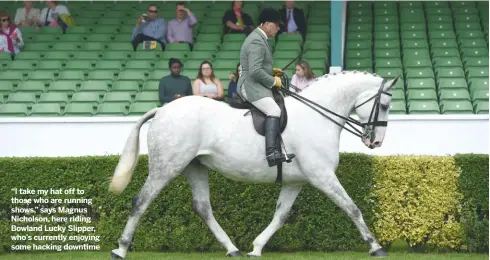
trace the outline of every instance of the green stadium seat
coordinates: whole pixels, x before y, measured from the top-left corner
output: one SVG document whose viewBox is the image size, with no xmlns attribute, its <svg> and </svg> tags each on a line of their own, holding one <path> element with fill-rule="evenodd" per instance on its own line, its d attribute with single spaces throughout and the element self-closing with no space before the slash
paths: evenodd
<svg viewBox="0 0 490 260">
<path fill-rule="evenodd" d="M 139 86 L 138 82 L 134 81 L 116 81 L 118 82 L 114 82 L 114 84 L 112 88 L 113 93 L 114 92 L 118 91 L 131 93 L 133 94 L 139 91 Z"/>
<path fill-rule="evenodd" d="M 432 69 L 433 68 L 428 67 L 424 68 L 420 68 L 416 67 L 418 68 L 406 68 L 405 73 L 406 71 L 406 77 L 407 79 L 414 78 L 434 78 L 434 73 Z"/>
<path fill-rule="evenodd" d="M 147 80 L 159 80 L 163 78 L 165 76 L 169 75 L 170 73 L 168 69 L 168 64 L 166 69 L 157 69 L 155 63 L 155 70 L 150 72 L 150 73 Z"/>
<path fill-rule="evenodd" d="M 488 89 L 489 88 L 488 79 L 489 81 L 488 77 L 484 78 L 475 78 L 469 79 L 470 90 L 484 89 Z"/>
<path fill-rule="evenodd" d="M 289 34 L 283 33 L 279 35 L 278 38 L 279 41 L 296 42 L 301 42 L 303 41 L 302 36 L 301 34 Z M 226 35 L 225 38 L 226 40 Z"/>
<path fill-rule="evenodd" d="M 109 91 L 108 81 L 102 80 L 90 80 L 82 82 L 81 86 L 80 91 L 89 92 L 105 92 Z"/>
<path fill-rule="evenodd" d="M 159 103 L 159 96 L 157 91 L 143 91 L 136 94 L 135 102 L 148 102 Z"/>
<path fill-rule="evenodd" d="M 372 60 L 370 59 L 352 59 L 346 61 L 346 69 L 351 70 L 358 70 L 362 68 L 372 67 Z M 321 61 L 323 61 L 322 59 Z"/>
<path fill-rule="evenodd" d="M 199 69 L 193 69 L 189 68 L 182 71 L 181 75 L 189 77 L 189 78 L 191 81 L 195 79 L 196 79 L 197 75 L 199 71 Z M 214 70 L 214 74 L 219 78 L 218 73 L 220 71 Z M 162 75 L 160 78 L 163 77 Z M 165 73 L 164 77 L 166 75 Z"/>
<path fill-rule="evenodd" d="M 412 31 L 419 32 L 425 30 L 426 30 L 426 26 L 424 23 L 416 22 L 406 22 L 401 24 L 401 31 L 404 32 L 408 35 L 409 35 L 409 32 L 414 32 Z"/>
<path fill-rule="evenodd" d="M 238 64 L 238 61 L 240 56 L 240 52 L 238 51 L 221 51 L 217 53 L 216 54 L 216 60 L 220 60 L 229 59 L 235 60 Z"/>
<path fill-rule="evenodd" d="M 416 100 L 437 100 L 437 95 L 435 90 L 433 89 L 408 89 L 407 92 L 407 100 L 411 100 L 409 101 Z"/>
<path fill-rule="evenodd" d="M 95 115 L 98 116 L 125 116 L 127 112 L 127 108 L 129 105 L 129 103 L 103 103 L 98 106 L 98 107 L 97 111 Z"/>
<path fill-rule="evenodd" d="M 51 83 L 48 89 L 49 92 L 62 92 L 66 93 L 70 95 L 76 92 L 81 83 L 81 80 L 62 80 L 58 79 L 57 81 Z"/>
<path fill-rule="evenodd" d="M 403 50 L 405 60 L 414 59 L 429 59 L 430 57 L 430 55 L 428 49 L 424 49 L 420 48 L 421 49 L 407 49 Z"/>
<path fill-rule="evenodd" d="M 489 114 L 489 104 L 488 100 L 486 101 L 476 101 L 474 107 L 474 109 L 476 114 Z M 1 109 L 0 112 L 1 114 Z"/>
<path fill-rule="evenodd" d="M 44 26 L 40 28 L 40 33 L 45 34 L 57 34 L 61 35 L 62 33 L 62 31 L 60 27 L 59 27 Z"/>
<path fill-rule="evenodd" d="M 390 104 L 390 108 L 389 113 L 392 114 L 406 114 L 407 112 L 406 108 L 406 104 L 404 100 L 392 100 L 392 102 Z"/>
<path fill-rule="evenodd" d="M 69 103 L 65 108 L 64 116 L 93 116 L 94 114 L 94 107 L 92 104 L 88 103 Z"/>
<path fill-rule="evenodd" d="M 397 49 L 376 49 L 375 54 L 376 59 L 381 58 L 401 58 L 401 54 L 399 48 L 395 48 Z"/>
<path fill-rule="evenodd" d="M 60 116 L 61 114 L 61 109 L 59 104 L 57 103 L 39 103 L 33 105 L 31 111 L 30 116 Z"/>
<path fill-rule="evenodd" d="M 460 67 L 438 67 L 440 68 L 436 68 L 436 73 L 437 77 L 442 78 L 464 78 L 465 76 L 465 74 L 462 68 Z"/>
<path fill-rule="evenodd" d="M 17 117 L 23 117 L 28 115 L 28 113 L 27 106 L 24 104 L 0 104 L 0 116 Z"/>
<path fill-rule="evenodd" d="M 223 43 L 220 47 L 220 51 L 240 51 L 242 46 L 242 42 L 223 42 Z"/>
<path fill-rule="evenodd" d="M 324 50 L 312 50 L 307 52 L 302 56 L 302 60 L 320 59 L 322 59 L 326 61 L 328 61 L 328 53 Z"/>
<path fill-rule="evenodd" d="M 486 41 L 482 38 L 475 38 L 473 39 L 460 39 L 459 43 L 462 48 L 483 48 L 487 47 L 487 45 Z"/>
<path fill-rule="evenodd" d="M 183 61 L 186 59 L 187 55 L 187 53 L 182 51 L 175 52 L 169 51 L 165 51 L 164 53 L 163 51 L 161 58 L 163 58 L 163 60 L 167 60 L 167 61 L 171 58 L 175 58 L 179 59 Z M 168 69 L 168 64 L 167 67 Z"/>
<path fill-rule="evenodd" d="M 99 70 L 94 70 L 89 73 L 87 79 L 90 80 L 100 80 L 113 81 L 115 77 L 115 73 L 118 71 L 105 70 L 97 71 Z"/>
<path fill-rule="evenodd" d="M 154 108 L 159 106 L 159 102 L 136 102 L 131 104 L 129 111 L 127 115 L 140 115 L 144 114 L 150 110 Z"/>
<path fill-rule="evenodd" d="M 401 75 L 403 78 L 403 72 L 401 68 L 392 67 L 390 68 L 382 68 L 376 69 L 376 74 L 384 78 L 393 78 L 399 75 Z"/>
<path fill-rule="evenodd" d="M 36 103 L 36 97 L 34 93 L 16 92 L 17 93 L 13 93 L 9 94 L 7 101 L 7 103 L 17 103 L 32 104 Z"/>
<path fill-rule="evenodd" d="M 189 44 L 185 43 L 168 43 L 165 49 L 169 51 L 190 51 L 190 47 Z M 128 43 L 124 44 L 128 46 L 131 48 L 133 47 Z M 109 45 L 109 49 L 111 46 L 112 45 Z"/>
<path fill-rule="evenodd" d="M 33 80 L 42 81 L 46 84 L 50 83 L 51 81 L 55 80 L 54 72 L 52 71 L 30 71 L 28 74 L 28 80 Z"/>
<path fill-rule="evenodd" d="M 198 70 L 200 68 L 200 64 L 204 61 L 200 60 L 189 60 L 184 63 L 184 69 Z M 158 68 L 162 69 L 164 66 L 163 64 L 159 64 Z M 216 68 L 216 67 L 213 62 L 213 67 Z M 168 63 L 167 66 L 168 68 Z"/>
<path fill-rule="evenodd" d="M 356 59 L 367 58 L 372 59 L 372 55 L 371 50 L 346 50 L 346 54 L 347 60 L 352 59 Z"/>
<path fill-rule="evenodd" d="M 7 93 L 13 92 L 14 85 L 13 84 L 11 81 L 2 81 L 4 80 L 0 81 L 0 96 Z"/>
<path fill-rule="evenodd" d="M 326 50 L 328 49 L 329 41 L 308 40 L 307 40 L 304 45 L 304 48 L 308 48 L 311 50 Z"/>
<path fill-rule="evenodd" d="M 397 49 L 398 53 L 399 51 L 400 45 L 400 41 L 398 40 L 376 40 L 374 45 L 377 50 L 392 49 Z"/>
<path fill-rule="evenodd" d="M 152 81 L 147 81 L 143 84 L 142 91 L 158 91 L 159 89 L 159 83 L 161 82 L 154 80 L 150 80 Z"/>
<path fill-rule="evenodd" d="M 157 60 L 159 57 L 159 52 L 153 51 L 148 51 L 144 52 L 140 51 L 141 52 L 135 52 L 131 53 L 131 60 L 141 60 L 150 61 Z"/>
<path fill-rule="evenodd" d="M 468 89 L 468 87 L 465 78 L 439 78 L 438 81 L 438 85 L 439 89 Z"/>
<path fill-rule="evenodd" d="M 430 44 L 432 48 L 457 48 L 458 46 L 458 44 L 454 38 L 452 39 L 434 39 L 430 41 Z"/>
<path fill-rule="evenodd" d="M 60 73 L 58 77 L 58 81 L 61 80 L 81 81 L 83 81 L 85 77 L 84 72 L 80 70 L 66 70 L 61 72 Z"/>
<path fill-rule="evenodd" d="M 61 35 L 59 41 L 62 42 L 79 42 L 83 41 L 83 38 L 81 34 L 63 34 L 65 35 Z"/>
<path fill-rule="evenodd" d="M 489 90 L 487 89 L 478 89 L 480 90 L 475 90 L 471 95 L 471 100 L 473 101 L 477 100 L 482 101 L 488 101 L 489 99 Z"/>
<path fill-rule="evenodd" d="M 444 48 L 442 49 L 432 49 L 431 51 L 432 55 L 434 58 L 439 57 L 460 57 L 460 53 L 459 53 L 458 49 L 454 48 Z"/>
<path fill-rule="evenodd" d="M 405 59 L 403 64 L 405 68 L 423 68 L 432 67 L 432 64 L 430 59 L 428 58 L 422 58 L 414 57 L 416 58 L 411 58 Z"/>
<path fill-rule="evenodd" d="M 239 42 L 241 46 L 246 37 L 246 35 L 244 34 L 225 34 L 223 38 L 223 42 Z"/>
<path fill-rule="evenodd" d="M 436 66 L 437 67 L 462 67 L 463 65 L 460 58 L 454 57 L 438 57 L 433 59 Z"/>
<path fill-rule="evenodd" d="M 405 50 L 410 49 L 420 49 L 424 48 L 428 49 L 429 47 L 428 41 L 425 39 L 412 39 L 410 40 L 403 40 L 402 42 L 402 46 L 405 53 Z"/>
<path fill-rule="evenodd" d="M 129 69 L 144 70 L 149 70 L 153 67 L 151 62 L 149 61 L 138 60 L 136 61 L 130 60 L 132 61 L 128 61 L 124 66 L 124 67 L 127 71 Z"/>
<path fill-rule="evenodd" d="M 462 55 L 468 57 L 480 57 L 484 56 L 488 57 L 489 55 L 489 53 L 488 48 L 485 48 L 478 47 L 474 48 L 461 48 L 462 52 Z"/>
<path fill-rule="evenodd" d="M 467 67 L 467 71 L 468 79 L 479 78 L 484 78 L 488 79 L 489 77 L 489 68 L 487 67 Z"/>
<path fill-rule="evenodd" d="M 221 38 L 221 34 L 218 33 L 214 34 L 204 34 L 200 33 L 197 37 L 196 42 L 206 42 L 219 43 Z"/>
<path fill-rule="evenodd" d="M 38 43 L 34 44 L 27 44 L 23 47 L 23 51 L 46 51 L 51 50 L 52 44 L 53 43 Z"/>
<path fill-rule="evenodd" d="M 86 42 L 81 45 L 81 50 L 84 51 L 102 51 L 106 49 L 105 43 L 97 42 Z M 115 50 L 117 49 L 110 48 L 108 49 Z M 129 46 L 132 46 L 130 45 L 132 44 L 128 43 Z M 114 42 L 113 44 L 115 44 Z M 132 48 L 131 49 L 132 51 Z"/>
<path fill-rule="evenodd" d="M 130 92 L 109 92 L 107 93 L 106 93 L 102 101 L 104 103 L 115 103 L 113 102 L 119 103 L 123 103 L 129 106 L 132 100 Z"/>
<path fill-rule="evenodd" d="M 45 93 L 41 94 L 40 98 L 38 103 L 56 103 L 60 105 L 61 106 L 65 106 L 68 102 L 68 98 L 66 93 L 60 92 L 47 92 L 49 93 Z"/>
<path fill-rule="evenodd" d="M 487 57 L 468 57 L 464 59 L 464 61 L 465 65 L 469 67 L 488 67 L 489 65 L 489 61 Z"/>
<path fill-rule="evenodd" d="M 76 92 L 78 93 L 74 93 L 72 97 L 71 103 L 89 103 L 93 105 L 96 105 L 100 103 L 101 97 L 101 93 L 97 92 Z"/>
<path fill-rule="evenodd" d="M 111 34 L 115 33 L 115 29 L 114 26 L 109 26 L 100 25 L 95 27 L 94 28 L 93 33 L 100 34 Z M 131 45 L 128 41 L 128 45 L 131 46 Z"/>
<path fill-rule="evenodd" d="M 44 83 L 41 81 L 23 81 L 25 82 L 21 82 L 16 90 L 16 92 L 29 92 L 37 94 L 35 95 L 40 95 L 40 94 L 45 92 L 46 88 Z"/>
<path fill-rule="evenodd" d="M 73 61 L 68 61 L 65 66 L 65 71 L 68 70 L 77 70 L 82 71 L 85 73 L 87 73 L 92 70 L 95 65 L 93 61 L 87 60 L 71 60 Z"/>
<path fill-rule="evenodd" d="M 237 61 L 235 60 L 225 60 L 217 59 L 213 64 L 213 68 L 216 70 L 224 69 L 233 71 L 236 70 L 237 65 Z M 198 66 L 197 68 L 199 68 Z"/>
<path fill-rule="evenodd" d="M 196 60 L 200 61 L 207 60 L 211 61 L 214 60 L 213 53 L 208 52 L 194 51 L 188 54 L 187 60 Z"/>
<path fill-rule="evenodd" d="M 90 34 L 85 36 L 87 42 L 109 42 L 112 40 L 112 36 L 109 34 Z"/>
<path fill-rule="evenodd" d="M 53 46 L 53 50 L 60 51 L 75 51 L 80 49 L 81 47 L 80 43 L 68 42 L 60 42 L 58 43 L 57 43 Z"/>
<path fill-rule="evenodd" d="M 218 48 L 218 44 L 214 42 L 196 42 L 194 46 L 193 51 L 210 51 L 215 52 Z M 238 50 L 240 50 L 239 48 Z"/>
<path fill-rule="evenodd" d="M 102 58 L 101 54 L 99 52 L 91 51 L 80 51 L 74 53 L 73 60 L 89 60 L 93 61 L 98 60 Z M 105 57 L 104 57 L 104 59 L 109 59 Z"/>
<path fill-rule="evenodd" d="M 402 29 L 402 40 L 408 40 L 423 39 L 427 39 L 427 36 L 425 31 L 403 31 Z"/>
<path fill-rule="evenodd" d="M 484 35 L 482 31 L 480 30 L 466 30 L 462 31 L 458 31 L 457 34 L 458 38 L 461 39 L 483 39 L 484 37 Z"/>
<path fill-rule="evenodd" d="M 15 61 L 17 62 L 23 60 L 39 60 L 41 59 L 40 52 L 20 52 L 15 55 Z M 10 59 L 11 55 L 5 52 L 1 52 L 0 55 L 0 59 L 6 59 L 10 61 L 11 57 Z"/>
<path fill-rule="evenodd" d="M 442 31 L 453 30 L 454 30 L 453 24 L 452 23 L 436 22 L 430 22 L 432 23 L 428 23 L 427 26 L 429 30 L 429 32 L 440 30 Z"/>
<path fill-rule="evenodd" d="M 392 100 L 405 100 L 405 90 L 401 89 L 392 88 Z"/>
<path fill-rule="evenodd" d="M 308 32 L 306 36 L 306 40 L 310 42 L 312 41 L 315 42 L 327 42 L 327 45 L 330 38 L 330 34 L 327 32 Z"/>
<path fill-rule="evenodd" d="M 148 71 L 147 70 L 141 71 L 143 70 L 124 70 L 126 71 L 121 71 L 118 75 L 117 80 L 120 81 L 137 81 L 141 82 L 141 83 L 145 81 L 146 75 L 144 74 L 148 74 Z"/>
<path fill-rule="evenodd" d="M 444 114 L 472 114 L 473 112 L 473 108 L 471 102 L 466 100 L 441 100 L 441 113 Z"/>
<path fill-rule="evenodd" d="M 406 80 L 407 84 L 407 89 L 436 89 L 436 84 L 434 79 L 432 78 L 411 78 Z"/>
<path fill-rule="evenodd" d="M 11 62 L 10 62 L 7 67 L 8 70 L 27 71 L 26 72 L 31 70 L 34 68 L 35 62 L 31 60 L 18 60 Z"/>
<path fill-rule="evenodd" d="M 95 63 L 95 69 L 98 70 L 110 70 L 115 71 L 120 70 L 122 69 L 122 65 L 121 61 L 117 60 L 100 60 Z"/>
<path fill-rule="evenodd" d="M 368 41 L 350 40 L 346 43 L 347 47 L 346 48 L 350 50 L 355 49 L 371 49 L 372 45 L 372 42 Z"/>
<path fill-rule="evenodd" d="M 89 33 L 89 29 L 88 27 L 80 26 L 69 26 L 66 31 L 66 35 L 77 34 L 85 34 Z"/>
<path fill-rule="evenodd" d="M 123 61 L 127 60 L 130 57 L 128 52 L 122 51 L 104 51 L 102 55 L 104 60 L 117 61 Z"/>
<path fill-rule="evenodd" d="M 439 98 L 441 101 L 444 100 L 465 100 L 470 101 L 471 99 L 468 90 L 462 89 L 440 89 L 439 94 Z"/>
<path fill-rule="evenodd" d="M 437 101 L 435 100 L 420 100 L 410 101 L 409 99 L 408 106 L 408 110 L 409 114 L 440 114 L 440 109 Z"/>
<path fill-rule="evenodd" d="M 36 70 L 44 70 L 59 71 L 63 69 L 63 64 L 61 61 L 57 60 L 43 60 L 38 63 L 36 67 Z"/>
<path fill-rule="evenodd" d="M 23 81 L 24 77 L 22 72 L 18 71 L 7 70 L 5 71 L 0 71 L 0 79 L 4 80 L 17 81 Z"/>
</svg>

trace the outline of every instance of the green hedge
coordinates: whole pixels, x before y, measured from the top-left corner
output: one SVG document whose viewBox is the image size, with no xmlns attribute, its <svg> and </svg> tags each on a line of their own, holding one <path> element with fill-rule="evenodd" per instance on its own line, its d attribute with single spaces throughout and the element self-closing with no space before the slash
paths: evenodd
<svg viewBox="0 0 490 260">
<path fill-rule="evenodd" d="M 8 252 L 12 244 L 20 243 L 11 241 L 10 218 L 11 198 L 13 194 L 12 188 L 48 189 L 53 188 L 77 188 L 86 190 L 83 197 L 94 199 L 88 215 L 92 217 L 94 224 L 85 224 L 94 226 L 101 237 L 99 244 L 102 250 L 109 250 L 117 247 L 117 241 L 126 223 L 131 207 L 131 200 L 139 191 L 147 177 L 147 156 L 141 156 L 132 181 L 126 190 L 118 196 L 107 193 L 108 183 L 119 158 L 113 156 L 103 157 L 59 158 L 0 158 L 0 241 L 4 251 Z M 206 251 L 223 250 L 207 227 L 193 210 L 190 188 L 183 177 L 177 177 L 153 202 L 139 223 L 131 249 L 138 251 Z M 316 250 L 320 251 L 341 250 L 354 250 L 365 247 L 359 233 L 350 219 L 323 194 L 307 185 L 303 189 L 295 203 L 287 222 L 270 240 L 265 250 Z M 211 171 L 210 178 L 212 207 L 217 220 L 238 248 L 243 251 L 251 250 L 253 241 L 271 221 L 280 188 L 279 184 L 253 185 L 234 182 Z M 469 251 L 486 252 L 488 248 L 488 238 L 483 238 L 488 231 L 488 155 L 458 155 L 455 160 L 462 170 L 460 185 L 461 193 L 465 195 L 462 204 L 466 210 L 466 218 L 461 218 L 465 228 L 465 242 Z M 376 178 L 374 170 L 378 161 L 375 156 L 343 153 L 340 158 L 340 163 L 337 174 L 343 186 L 361 210 L 368 226 L 374 231 L 378 221 L 375 214 L 379 211 L 378 202 L 374 193 Z M 393 240 L 382 242 L 388 246 Z M 52 195 L 47 197 L 57 198 L 61 196 Z"/>
</svg>

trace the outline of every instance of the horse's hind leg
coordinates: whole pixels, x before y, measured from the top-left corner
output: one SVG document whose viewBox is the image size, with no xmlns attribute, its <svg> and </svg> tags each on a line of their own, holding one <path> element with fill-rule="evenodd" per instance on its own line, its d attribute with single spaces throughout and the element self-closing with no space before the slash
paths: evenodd
<svg viewBox="0 0 490 260">
<path fill-rule="evenodd" d="M 124 259 L 134 234 L 137 225 L 140 219 L 151 203 L 157 196 L 165 186 L 169 184 L 174 178 L 180 174 L 185 165 L 183 165 L 177 168 L 169 169 L 168 165 L 162 165 L 163 160 L 158 157 L 154 157 L 150 156 L 149 168 L 149 175 L 139 194 L 132 199 L 132 209 L 127 223 L 119 240 L 119 248 L 111 251 L 111 255 L 112 259 Z"/>
<path fill-rule="evenodd" d="M 328 173 L 320 173 L 310 177 L 310 183 L 315 187 L 322 191 L 339 207 L 345 212 L 354 223 L 360 232 L 365 243 L 369 245 L 371 249 L 369 252 L 371 256 L 382 257 L 387 256 L 387 255 L 378 243 L 370 231 L 364 220 L 361 212 L 342 186 L 338 179 L 332 171 Z"/>
<path fill-rule="evenodd" d="M 208 169 L 204 166 L 197 162 L 187 165 L 187 167 L 182 174 L 188 179 L 192 190 L 193 202 L 193 206 L 196 211 L 203 220 L 206 223 L 221 245 L 225 247 L 227 251 L 227 256 L 241 256 L 240 252 L 216 220 L 213 214 L 211 205 L 208 178 Z"/>
<path fill-rule="evenodd" d="M 282 227 L 286 220 L 293 204 L 302 187 L 301 185 L 296 186 L 282 186 L 279 197 L 277 202 L 276 209 L 274 216 L 271 222 L 263 232 L 254 240 L 253 244 L 254 248 L 252 252 L 248 253 L 248 257 L 257 257 L 261 256 L 262 249 L 275 232 Z"/>
</svg>

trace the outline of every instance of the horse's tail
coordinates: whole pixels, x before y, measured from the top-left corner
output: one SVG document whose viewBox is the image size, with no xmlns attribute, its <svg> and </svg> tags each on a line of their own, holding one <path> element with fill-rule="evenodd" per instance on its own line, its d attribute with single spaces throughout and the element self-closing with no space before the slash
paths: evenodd
<svg viewBox="0 0 490 260">
<path fill-rule="evenodd" d="M 135 168 L 138 160 L 139 150 L 139 137 L 140 129 L 143 124 L 150 119 L 154 117 L 158 110 L 158 108 L 154 108 L 142 116 L 137 122 L 128 138 L 122 154 L 121 155 L 119 162 L 116 168 L 109 187 L 109 191 L 119 195 L 127 186 L 131 180 L 132 175 Z"/>
</svg>

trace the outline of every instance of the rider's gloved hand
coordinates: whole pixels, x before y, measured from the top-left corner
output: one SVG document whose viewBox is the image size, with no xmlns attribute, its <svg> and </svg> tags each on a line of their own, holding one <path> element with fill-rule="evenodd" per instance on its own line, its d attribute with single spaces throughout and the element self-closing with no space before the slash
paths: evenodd
<svg viewBox="0 0 490 260">
<path fill-rule="evenodd" d="M 273 68 L 273 76 L 276 77 L 276 76 L 281 77 L 283 73 L 282 69 L 278 68 Z"/>
<path fill-rule="evenodd" d="M 275 82 L 274 86 L 277 88 L 281 88 L 282 86 L 282 82 L 280 77 L 277 76 L 273 77 L 275 78 Z"/>
</svg>

